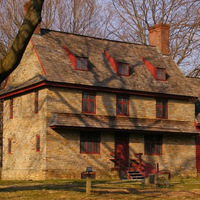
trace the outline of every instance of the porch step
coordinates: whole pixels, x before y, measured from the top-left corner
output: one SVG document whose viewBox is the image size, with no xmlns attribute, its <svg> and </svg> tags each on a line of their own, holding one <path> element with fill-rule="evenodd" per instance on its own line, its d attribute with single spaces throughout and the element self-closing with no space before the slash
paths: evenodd
<svg viewBox="0 0 200 200">
<path fill-rule="evenodd" d="M 140 172 L 141 171 L 131 171 L 129 170 L 128 172 L 130 176 L 133 181 L 144 181 L 145 178 L 144 177 Z"/>
</svg>

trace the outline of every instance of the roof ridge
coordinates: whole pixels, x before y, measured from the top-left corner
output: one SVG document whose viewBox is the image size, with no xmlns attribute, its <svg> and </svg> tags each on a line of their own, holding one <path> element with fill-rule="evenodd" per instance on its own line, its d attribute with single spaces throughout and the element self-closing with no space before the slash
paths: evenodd
<svg viewBox="0 0 200 200">
<path fill-rule="evenodd" d="M 140 45 L 152 47 L 154 47 L 156 46 L 150 45 L 139 43 L 129 42 L 117 40 L 111 39 L 103 38 L 92 36 L 79 34 L 77 33 L 73 33 L 61 31 L 54 30 L 48 29 L 43 29 L 45 28 L 41 29 L 41 35 L 45 35 L 46 33 L 53 32 L 64 34 L 73 35 L 81 37 L 85 37 L 99 40 L 102 40 L 114 42 L 127 44 Z"/>
</svg>

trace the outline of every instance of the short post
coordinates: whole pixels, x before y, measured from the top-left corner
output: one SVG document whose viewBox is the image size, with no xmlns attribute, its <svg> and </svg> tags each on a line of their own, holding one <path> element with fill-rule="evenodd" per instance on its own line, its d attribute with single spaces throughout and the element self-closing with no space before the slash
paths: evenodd
<svg viewBox="0 0 200 200">
<path fill-rule="evenodd" d="M 86 183 L 86 195 L 90 195 L 91 193 L 91 177 L 92 167 L 87 167 L 86 172 L 87 172 Z"/>
</svg>

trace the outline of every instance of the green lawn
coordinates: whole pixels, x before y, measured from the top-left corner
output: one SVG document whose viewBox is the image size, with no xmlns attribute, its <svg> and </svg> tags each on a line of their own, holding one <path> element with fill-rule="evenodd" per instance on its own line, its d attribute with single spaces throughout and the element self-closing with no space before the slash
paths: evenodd
<svg viewBox="0 0 200 200">
<path fill-rule="evenodd" d="M 200 180 L 196 179 L 173 179 L 170 183 L 169 188 L 158 188 L 154 185 L 146 185 L 135 183 L 131 181 L 92 181 L 92 193 L 90 196 L 86 196 L 85 191 L 85 180 L 57 180 L 35 181 L 0 181 L 0 199 L 29 200 L 37 199 L 38 200 L 68 199 L 73 200 L 82 199 L 89 199 L 93 200 L 97 199 L 101 200 L 136 199 L 146 199 L 144 200 L 153 199 L 181 200 L 184 199 L 200 199 Z"/>
</svg>

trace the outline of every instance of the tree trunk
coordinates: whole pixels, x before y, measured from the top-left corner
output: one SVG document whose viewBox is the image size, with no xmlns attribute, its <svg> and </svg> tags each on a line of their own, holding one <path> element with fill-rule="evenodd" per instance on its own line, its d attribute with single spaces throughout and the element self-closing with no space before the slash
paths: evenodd
<svg viewBox="0 0 200 200">
<path fill-rule="evenodd" d="M 22 24 L 16 37 L 15 38 L 11 47 L 5 56 L 0 62 L 0 83 L 17 67 L 20 62 L 24 52 L 34 31 L 39 23 L 41 22 L 41 13 L 44 0 L 30 0 L 29 3 L 30 3 L 29 8 L 24 18 L 23 24 Z"/>
</svg>

